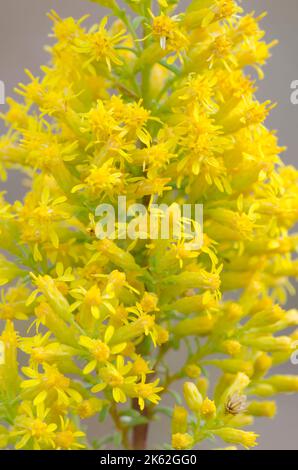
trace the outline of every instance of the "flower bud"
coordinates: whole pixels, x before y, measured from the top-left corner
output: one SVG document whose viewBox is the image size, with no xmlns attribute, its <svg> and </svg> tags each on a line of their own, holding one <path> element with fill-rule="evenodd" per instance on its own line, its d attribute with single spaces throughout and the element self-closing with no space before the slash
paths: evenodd
<svg viewBox="0 0 298 470">
<path fill-rule="evenodd" d="M 186 382 L 184 385 L 183 389 L 185 401 L 186 401 L 187 405 L 191 411 L 198 412 L 200 411 L 203 400 L 202 396 L 199 391 L 196 385 L 191 382 Z"/>
<path fill-rule="evenodd" d="M 275 416 L 276 412 L 276 403 L 273 401 L 266 401 L 260 402 L 254 401 L 249 404 L 247 409 L 248 413 L 254 416 L 259 417 L 265 417 L 272 418 Z"/>
<path fill-rule="evenodd" d="M 206 420 L 213 418 L 216 413 L 216 407 L 214 401 L 210 400 L 208 397 L 204 399 L 204 400 L 201 407 L 201 413 L 203 418 L 208 419 Z"/>
<path fill-rule="evenodd" d="M 277 376 L 273 376 L 266 380 L 266 384 L 273 386 L 276 391 L 278 392 L 287 393 L 298 392 L 298 376 L 292 375 L 275 375 Z"/>
<path fill-rule="evenodd" d="M 224 428 L 218 429 L 213 431 L 213 435 L 214 434 L 222 439 L 226 442 L 230 443 L 239 444 L 246 448 L 253 447 L 257 445 L 256 440 L 258 435 L 253 432 L 248 432 L 232 428 L 226 427 L 228 428 Z"/>
<path fill-rule="evenodd" d="M 180 433 L 185 433 L 187 430 L 187 422 L 188 414 L 186 409 L 180 406 L 175 405 L 173 412 L 172 421 L 172 432 L 173 434 Z"/>
<path fill-rule="evenodd" d="M 271 357 L 268 354 L 262 353 L 256 358 L 254 365 L 254 376 L 259 377 L 265 375 L 272 365 L 272 361 Z"/>
<path fill-rule="evenodd" d="M 182 321 L 177 325 L 173 328 L 173 333 L 178 336 L 182 336 L 197 335 L 203 336 L 207 335 L 212 331 L 215 321 L 213 317 L 205 315 L 207 316 L 188 319 Z"/>
<path fill-rule="evenodd" d="M 203 376 L 200 376 L 196 382 L 196 385 L 199 391 L 203 397 L 206 397 L 207 391 L 209 387 L 209 382 L 207 378 Z"/>
<path fill-rule="evenodd" d="M 248 376 L 252 376 L 253 372 L 253 365 L 251 362 L 238 359 L 214 359 L 216 360 L 211 360 L 203 362 L 206 364 L 213 365 L 221 369 L 225 372 L 232 374 L 237 374 L 235 373 L 241 372 L 247 375 Z"/>
<path fill-rule="evenodd" d="M 222 345 L 223 351 L 227 354 L 231 356 L 235 356 L 239 354 L 241 350 L 241 345 L 238 341 L 234 340 L 225 340 Z"/>
<path fill-rule="evenodd" d="M 193 437 L 188 434 L 177 433 L 172 436 L 172 447 L 177 450 L 183 450 L 192 448 L 193 444 Z"/>
<path fill-rule="evenodd" d="M 190 364 L 192 363 L 185 365 L 185 373 L 189 378 L 194 379 L 199 377 L 201 373 L 201 371 L 200 367 L 195 364 Z"/>
</svg>

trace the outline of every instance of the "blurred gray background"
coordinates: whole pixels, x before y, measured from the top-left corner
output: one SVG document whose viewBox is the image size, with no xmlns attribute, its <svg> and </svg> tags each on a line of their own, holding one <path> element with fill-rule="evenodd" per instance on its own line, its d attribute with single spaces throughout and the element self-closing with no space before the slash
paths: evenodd
<svg viewBox="0 0 298 470">
<path fill-rule="evenodd" d="M 291 105 L 290 98 L 291 91 L 290 85 L 293 80 L 298 80 L 298 29 L 297 25 L 298 9 L 298 0 L 243 0 L 242 5 L 247 12 L 254 11 L 258 13 L 268 10 L 268 15 L 262 23 L 267 32 L 267 37 L 269 41 L 278 37 L 280 43 L 273 51 L 273 56 L 265 69 L 266 77 L 259 85 L 258 95 L 261 100 L 269 99 L 279 104 L 268 120 L 268 124 L 271 128 L 278 129 L 281 145 L 285 145 L 289 148 L 284 156 L 285 162 L 298 165 L 298 106 Z M 50 31 L 51 23 L 45 13 L 54 8 L 61 16 L 70 16 L 79 17 L 87 13 L 92 14 L 92 21 L 98 19 L 105 10 L 92 3 L 82 0 L 0 0 L 0 80 L 5 83 L 6 91 L 6 96 L 10 96 L 18 82 L 26 80 L 24 68 L 30 69 L 33 73 L 38 74 L 40 65 L 47 62 L 48 56 L 43 47 L 50 40 L 46 37 Z M 278 414 L 274 421 L 266 420 L 257 420 L 254 429 L 261 434 L 259 450 L 272 449 L 298 449 L 298 395 L 279 397 L 278 402 Z M 9 199 L 13 200 L 20 195 L 20 181 L 16 174 L 12 174 L 5 185 L 0 182 L 0 191 L 5 189 L 8 193 Z M 155 443 L 164 441 L 166 430 L 168 423 L 160 423 L 154 430 L 150 440 Z M 298 372 L 297 366 L 289 364 L 280 371 L 294 374 Z M 298 297 L 290 300 L 290 306 L 297 306 Z M 0 112 L 4 111 L 6 106 L 0 106 Z M 101 424 L 98 437 L 103 432 Z M 2 124 L 0 124 L 0 131 L 4 130 Z M 97 434 L 96 427 L 92 435 Z M 186 1 L 181 3 L 190 3 Z"/>
</svg>

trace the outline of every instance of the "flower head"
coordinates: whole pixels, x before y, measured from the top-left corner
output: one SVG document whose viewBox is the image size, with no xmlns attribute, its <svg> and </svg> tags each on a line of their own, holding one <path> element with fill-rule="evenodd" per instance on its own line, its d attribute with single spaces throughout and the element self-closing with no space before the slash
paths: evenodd
<svg viewBox="0 0 298 470">
<path fill-rule="evenodd" d="M 54 423 L 48 423 L 47 418 L 50 410 L 45 408 L 43 402 L 33 407 L 31 402 L 23 402 L 20 407 L 18 416 L 16 420 L 13 432 L 13 436 L 17 437 L 17 441 L 15 447 L 17 449 L 22 449 L 29 445 L 32 445 L 34 450 L 43 450 L 55 448 L 55 432 L 58 426 Z"/>
</svg>

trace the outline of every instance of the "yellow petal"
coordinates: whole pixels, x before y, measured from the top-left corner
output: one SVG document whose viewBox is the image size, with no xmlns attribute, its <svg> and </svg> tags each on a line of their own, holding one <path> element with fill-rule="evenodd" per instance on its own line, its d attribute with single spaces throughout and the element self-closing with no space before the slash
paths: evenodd
<svg viewBox="0 0 298 470">
<path fill-rule="evenodd" d="M 105 384 L 101 383 L 103 384 L 98 384 L 93 387 L 92 387 L 91 391 L 94 393 L 96 393 L 102 391 L 105 387 L 106 389 L 106 384 Z"/>
<path fill-rule="evenodd" d="M 114 334 L 115 329 L 114 327 L 110 325 L 107 329 L 105 333 L 104 339 L 105 343 L 109 343 L 111 339 Z"/>
<path fill-rule="evenodd" d="M 33 403 L 34 403 L 35 407 L 36 406 L 41 403 L 45 400 L 47 396 L 47 392 L 44 390 L 38 394 L 35 398 Z"/>
<path fill-rule="evenodd" d="M 95 369 L 97 362 L 98 361 L 94 360 L 92 361 L 91 361 L 87 364 L 83 370 L 83 374 L 89 374 Z"/>
<path fill-rule="evenodd" d="M 91 349 L 93 346 L 93 340 L 90 338 L 86 336 L 80 336 L 79 340 L 79 344 L 87 348 L 87 349 Z"/>
<path fill-rule="evenodd" d="M 124 350 L 126 348 L 127 344 L 128 343 L 122 343 L 117 345 L 112 348 L 111 349 L 111 353 L 114 354 L 118 354 Z"/>
</svg>

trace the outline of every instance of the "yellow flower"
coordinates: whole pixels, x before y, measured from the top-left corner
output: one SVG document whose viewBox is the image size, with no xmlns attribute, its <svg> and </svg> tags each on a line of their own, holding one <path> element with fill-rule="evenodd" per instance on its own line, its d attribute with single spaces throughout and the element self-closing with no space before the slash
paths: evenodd
<svg viewBox="0 0 298 470">
<path fill-rule="evenodd" d="M 86 446 L 80 442 L 85 436 L 84 432 L 76 430 L 76 428 L 72 422 L 68 419 L 65 420 L 61 417 L 60 429 L 56 433 L 55 442 L 55 446 L 57 450 L 75 450 L 84 449 Z"/>
<path fill-rule="evenodd" d="M 31 276 L 37 288 L 37 289 L 32 292 L 28 298 L 26 304 L 28 306 L 34 302 L 38 295 L 42 294 L 46 299 L 49 303 L 49 304 L 58 315 L 62 319 L 66 321 L 70 321 L 72 317 L 69 303 L 59 288 L 60 287 L 59 280 L 53 279 L 50 275 L 40 276 L 42 275 L 37 276 L 31 273 Z"/>
<path fill-rule="evenodd" d="M 1 320 L 11 320 L 15 319 L 20 320 L 28 320 L 29 309 L 25 306 L 28 295 L 27 289 L 23 286 L 18 287 L 13 287 L 9 289 L 5 292 L 1 291 L 0 316 Z"/>
<path fill-rule="evenodd" d="M 96 192 L 97 194 L 102 191 L 107 193 L 112 191 L 116 186 L 120 189 L 123 184 L 122 181 L 123 176 L 121 172 L 117 171 L 111 165 L 113 161 L 107 161 L 102 167 L 98 168 L 95 167 L 91 169 L 90 173 L 86 179 L 86 187 L 90 188 L 91 192 Z"/>
<path fill-rule="evenodd" d="M 30 379 L 24 380 L 21 384 L 21 388 L 27 391 L 31 391 L 34 398 L 33 404 L 37 405 L 46 401 L 50 398 L 56 397 L 58 401 L 67 405 L 72 401 L 78 403 L 83 399 L 78 391 L 71 387 L 71 380 L 67 377 L 59 372 L 58 368 L 54 365 L 43 364 L 44 373 L 41 373 L 31 368 L 27 367 L 22 368 L 23 373 Z"/>
<path fill-rule="evenodd" d="M 214 401 L 213 401 L 206 397 L 203 402 L 200 410 L 204 418 L 208 419 L 214 416 L 216 412 L 216 407 Z"/>
<path fill-rule="evenodd" d="M 108 19 L 106 16 L 97 27 L 96 25 L 90 29 L 89 33 L 75 41 L 74 49 L 81 54 L 85 55 L 86 57 L 85 67 L 91 68 L 92 62 L 105 62 L 111 71 L 112 64 L 121 65 L 122 63 L 117 54 L 115 46 L 120 43 L 125 39 L 124 31 L 119 32 L 113 36 L 110 35 L 106 29 Z M 92 67 L 91 70 L 95 70 Z"/>
<path fill-rule="evenodd" d="M 188 39 L 187 37 L 179 26 L 180 18 L 177 16 L 170 17 L 164 14 L 158 16 L 154 16 L 151 12 L 151 14 L 153 20 L 152 27 L 152 33 L 153 37 L 159 40 L 161 49 L 176 52 L 180 58 L 182 57 L 180 53 L 188 47 Z"/>
<path fill-rule="evenodd" d="M 47 363 L 51 364 L 55 362 L 63 361 L 63 359 L 70 358 L 74 352 L 74 350 L 68 346 L 62 345 L 58 342 L 53 341 L 53 339 L 50 339 L 51 333 L 49 332 L 44 335 L 40 334 L 30 338 L 23 338 L 20 342 L 20 350 L 31 356 L 30 357 L 30 361 L 32 366 L 39 364 Z"/>
<path fill-rule="evenodd" d="M 225 352 L 231 356 L 236 356 L 240 353 L 241 349 L 241 345 L 238 341 L 234 340 L 226 340 L 225 342 L 224 340 L 222 347 L 223 345 L 224 352 Z"/>
<path fill-rule="evenodd" d="M 101 400 L 92 397 L 92 398 L 83 401 L 77 405 L 76 411 L 77 413 L 81 419 L 87 419 L 97 414 L 101 410 L 103 406 L 103 402 Z"/>
<path fill-rule="evenodd" d="M 126 393 L 132 393 L 133 386 L 137 380 L 137 376 L 132 375 L 128 375 L 131 371 L 132 367 L 132 363 L 125 364 L 124 358 L 118 354 L 116 361 L 116 365 L 108 363 L 103 368 L 99 369 L 99 377 L 101 378 L 101 382 L 90 389 L 94 394 L 103 390 L 107 387 L 111 388 L 113 397 L 116 403 L 125 403 L 127 399 Z"/>
<path fill-rule="evenodd" d="M 188 364 L 187 364 L 185 368 L 185 372 L 188 377 L 194 379 L 199 377 L 201 373 L 201 369 L 195 364 L 190 364 L 192 363 Z"/>
<path fill-rule="evenodd" d="M 177 434 L 173 434 L 172 439 L 172 445 L 173 449 L 182 450 L 191 449 L 193 445 L 193 441 L 194 443 L 192 436 L 186 433 L 185 434 L 179 433 L 175 433 Z"/>
<path fill-rule="evenodd" d="M 133 330 L 133 326 L 137 330 L 139 330 L 139 334 L 144 333 L 147 337 L 149 334 L 155 346 L 158 335 L 158 331 L 156 327 L 155 320 L 155 316 L 146 314 L 143 310 L 141 304 L 137 303 L 135 307 L 131 307 L 126 310 L 132 314 L 131 318 L 134 320 L 134 324 L 129 325 L 130 329 Z"/>
<path fill-rule="evenodd" d="M 77 21 L 70 17 L 63 20 L 58 14 L 58 13 L 53 10 L 47 15 L 53 22 L 53 31 L 54 35 L 60 43 L 60 44 L 72 42 L 75 38 L 80 37 L 83 31 L 81 25 L 85 20 L 88 16 L 84 16 Z"/>
<path fill-rule="evenodd" d="M 85 288 L 81 287 L 77 289 L 73 289 L 71 292 L 71 295 L 78 300 L 71 305 L 71 311 L 73 311 L 80 307 L 90 313 L 95 319 L 99 319 L 101 312 L 101 308 L 105 307 L 109 312 L 114 313 L 115 311 L 114 307 L 111 302 L 113 296 L 109 293 L 101 293 L 101 291 L 97 285 L 92 285 L 87 291 Z"/>
<path fill-rule="evenodd" d="M 67 197 L 62 196 L 55 199 L 51 199 L 48 188 L 45 187 L 42 192 L 40 201 L 30 214 L 30 226 L 35 228 L 38 231 L 39 235 L 38 239 L 44 241 L 50 240 L 50 241 L 55 248 L 59 248 L 59 238 L 54 224 L 59 221 L 66 220 L 69 216 L 66 212 L 58 207 L 65 203 Z M 35 251 L 35 259 L 38 260 L 42 259 L 40 252 L 38 248 L 38 243 L 35 243 L 34 247 Z M 21 214 L 20 222 L 23 223 L 28 219 Z M 24 235 L 26 238 L 26 227 L 25 229 Z"/>
<path fill-rule="evenodd" d="M 157 306 L 158 302 L 158 297 L 153 293 L 145 292 L 141 300 L 140 304 L 142 308 L 145 313 L 155 312 L 159 310 Z"/>
<path fill-rule="evenodd" d="M 112 355 L 118 354 L 122 352 L 126 347 L 126 343 L 121 343 L 114 346 L 110 348 L 109 345 L 114 333 L 114 327 L 110 326 L 106 330 L 104 336 L 104 341 L 97 339 L 92 339 L 85 336 L 81 336 L 79 340 L 79 344 L 84 347 L 88 349 L 92 358 L 90 362 L 86 365 L 83 371 L 84 374 L 89 374 L 95 369 L 97 365 L 104 364 L 110 360 L 112 360 Z"/>
<path fill-rule="evenodd" d="M 156 405 L 160 400 L 160 396 L 157 394 L 164 389 L 163 388 L 158 386 L 160 380 L 158 379 L 151 383 L 145 383 L 145 378 L 143 377 L 141 382 L 134 385 L 134 393 L 137 399 L 138 399 L 138 403 L 141 410 L 144 410 L 145 406 L 145 400 L 147 400 Z"/>
<path fill-rule="evenodd" d="M 132 373 L 138 376 L 144 377 L 148 374 L 154 373 L 154 371 L 150 369 L 149 365 L 143 357 L 139 355 L 136 355 L 135 359 L 134 357 L 134 362 L 132 368 Z"/>
<path fill-rule="evenodd" d="M 12 435 L 18 438 L 14 448 L 21 449 L 29 446 L 36 450 L 43 450 L 55 448 L 55 432 L 58 426 L 54 423 L 47 423 L 47 417 L 50 410 L 45 408 L 43 402 L 33 407 L 31 402 L 23 402 L 20 407 L 18 416 L 17 416 Z"/>
</svg>

